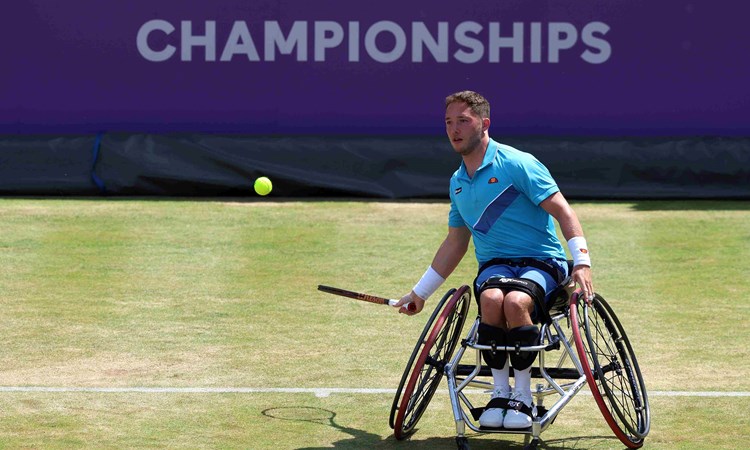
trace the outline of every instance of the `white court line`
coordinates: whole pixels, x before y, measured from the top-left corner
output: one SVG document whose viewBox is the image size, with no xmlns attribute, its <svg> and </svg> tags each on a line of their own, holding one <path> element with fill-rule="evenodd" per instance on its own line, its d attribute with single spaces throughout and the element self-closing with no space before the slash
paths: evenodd
<svg viewBox="0 0 750 450">
<path fill-rule="evenodd" d="M 387 394 L 392 395 L 396 394 L 396 389 L 338 388 L 260 388 L 238 387 L 56 387 L 34 386 L 0 386 L 0 393 L 27 392 L 62 393 L 168 393 L 180 394 L 184 393 L 211 394 L 242 394 L 275 393 L 300 394 L 313 394 L 317 397 L 327 397 L 333 394 Z M 654 391 L 647 394 L 652 397 L 750 397 L 750 392 L 734 391 Z M 482 393 L 484 390 L 467 390 L 467 392 Z"/>
</svg>

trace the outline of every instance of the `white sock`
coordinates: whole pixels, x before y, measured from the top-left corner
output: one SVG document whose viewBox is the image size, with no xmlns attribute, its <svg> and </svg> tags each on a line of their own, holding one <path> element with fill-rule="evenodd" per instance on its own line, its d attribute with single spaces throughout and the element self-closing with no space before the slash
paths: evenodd
<svg viewBox="0 0 750 450">
<path fill-rule="evenodd" d="M 492 368 L 491 370 L 493 377 L 494 386 L 495 390 L 500 390 L 508 393 L 510 392 L 509 375 L 509 364 L 506 363 L 502 369 L 498 369 Z"/>
<path fill-rule="evenodd" d="M 514 392 L 517 393 L 522 393 L 530 398 L 531 388 L 531 366 L 523 370 L 518 370 L 514 368 L 514 381 L 515 379 Z"/>
</svg>

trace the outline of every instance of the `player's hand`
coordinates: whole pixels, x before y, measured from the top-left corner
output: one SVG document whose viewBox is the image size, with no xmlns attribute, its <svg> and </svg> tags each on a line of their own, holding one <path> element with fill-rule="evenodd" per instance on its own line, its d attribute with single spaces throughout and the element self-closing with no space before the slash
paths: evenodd
<svg viewBox="0 0 750 450">
<path fill-rule="evenodd" d="M 412 315 L 418 314 L 423 309 L 425 304 L 425 300 L 416 295 L 412 290 L 410 293 L 402 297 L 399 301 L 394 307 L 399 307 L 399 313 L 403 314 Z M 409 303 L 412 303 L 414 306 L 414 310 L 409 310 L 405 305 Z"/>
<path fill-rule="evenodd" d="M 585 265 L 578 265 L 574 267 L 571 275 L 574 282 L 581 287 L 584 300 L 590 304 L 594 297 L 594 289 L 592 279 L 591 270 L 589 266 Z"/>
</svg>

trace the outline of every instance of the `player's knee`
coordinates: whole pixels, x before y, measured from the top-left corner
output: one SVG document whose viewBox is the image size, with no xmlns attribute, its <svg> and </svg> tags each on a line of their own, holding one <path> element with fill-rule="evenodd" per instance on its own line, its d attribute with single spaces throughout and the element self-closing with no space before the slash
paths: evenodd
<svg viewBox="0 0 750 450">
<path fill-rule="evenodd" d="M 513 328 L 507 332 L 507 345 L 510 346 L 520 347 L 538 345 L 540 333 L 538 327 L 531 325 Z M 537 351 L 530 352 L 528 351 L 509 351 L 512 368 L 519 370 L 523 370 L 529 368 L 533 363 L 537 355 Z"/>
<path fill-rule="evenodd" d="M 504 295 L 501 289 L 487 289 L 482 291 L 480 295 L 480 303 L 484 306 L 493 307 L 498 307 L 502 305 L 504 299 Z"/>
<path fill-rule="evenodd" d="M 506 332 L 504 329 L 483 323 L 480 323 L 478 331 L 478 344 L 483 345 L 497 347 L 504 347 L 507 341 Z M 481 353 L 487 365 L 491 368 L 498 369 L 502 369 L 505 365 L 508 353 L 504 350 L 482 350 Z"/>
<path fill-rule="evenodd" d="M 490 289 L 484 291 L 480 294 L 479 307 L 483 322 L 495 326 L 504 326 L 503 297 L 503 292 L 498 289 Z"/>
<path fill-rule="evenodd" d="M 528 294 L 518 291 L 513 291 L 508 293 L 505 297 L 503 304 L 504 311 L 507 315 L 512 317 L 533 312 L 533 300 Z"/>
</svg>

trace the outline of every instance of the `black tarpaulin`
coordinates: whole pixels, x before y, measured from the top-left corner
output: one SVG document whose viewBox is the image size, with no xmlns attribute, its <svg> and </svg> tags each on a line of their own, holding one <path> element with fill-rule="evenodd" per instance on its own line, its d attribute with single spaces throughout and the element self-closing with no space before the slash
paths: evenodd
<svg viewBox="0 0 750 450">
<path fill-rule="evenodd" d="M 0 194 L 12 195 L 252 196 L 252 181 L 259 176 L 267 176 L 274 181 L 273 197 L 347 196 L 393 199 L 424 198 L 447 198 L 449 178 L 461 162 L 444 136 L 259 136 L 196 134 L 132 134 L 120 133 L 95 136 L 0 136 Z M 750 138 L 707 137 L 673 138 L 573 138 L 516 137 L 505 139 L 495 136 L 496 140 L 533 154 L 547 166 L 567 197 L 595 199 L 660 198 L 717 198 L 750 199 Z"/>
</svg>

